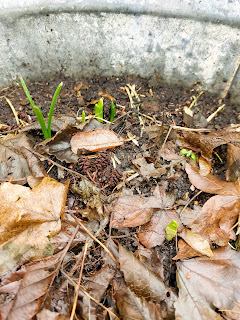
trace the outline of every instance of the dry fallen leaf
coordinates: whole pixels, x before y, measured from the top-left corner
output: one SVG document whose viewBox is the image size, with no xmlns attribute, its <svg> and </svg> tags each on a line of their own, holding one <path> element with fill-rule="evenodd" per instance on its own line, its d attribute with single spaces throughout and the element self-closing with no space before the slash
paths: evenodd
<svg viewBox="0 0 240 320">
<path fill-rule="evenodd" d="M 0 285 L 0 293 L 1 297 L 0 308 L 0 318 L 3 320 L 14 320 L 18 319 L 25 320 L 30 320 L 37 314 L 54 276 L 56 274 L 55 270 L 56 266 L 60 260 L 62 253 L 61 252 L 53 256 L 36 261 L 24 266 L 19 270 L 7 277 L 3 279 Z"/>
<path fill-rule="evenodd" d="M 114 280 L 114 297 L 116 300 L 120 315 L 122 320 L 131 320 L 135 319 L 148 320 L 164 320 L 163 316 L 168 316 L 167 312 L 162 308 L 160 304 L 157 304 L 151 301 L 147 301 L 146 299 L 140 298 L 133 292 L 127 287 L 123 279 Z"/>
<path fill-rule="evenodd" d="M 124 143 L 124 139 L 122 138 L 114 132 L 110 130 L 102 129 L 96 129 L 98 130 L 94 130 L 85 132 L 80 132 L 76 134 L 72 137 L 70 142 L 72 151 L 76 154 L 77 154 L 83 150 L 91 152 L 100 151 L 98 150 L 113 148 L 120 146 Z"/>
<path fill-rule="evenodd" d="M 149 249 L 158 245 L 160 245 L 164 242 L 166 234 L 165 230 L 169 223 L 173 220 L 177 221 L 180 229 L 182 228 L 182 224 L 175 211 L 171 210 L 160 210 L 155 213 L 147 224 L 141 227 L 141 231 L 138 234 L 138 238 L 141 243 L 147 248 L 149 248 Z"/>
<path fill-rule="evenodd" d="M 13 182 L 18 182 L 16 183 L 22 184 L 26 183 L 27 176 L 32 175 L 36 177 L 42 177 L 47 175 L 41 162 L 36 156 L 31 153 L 32 147 L 30 141 L 24 134 L 20 134 L 16 136 L 9 136 L 0 139 L 0 179 L 5 181 L 9 181 L 13 176 Z"/>
<path fill-rule="evenodd" d="M 112 203 L 109 209 L 112 213 L 112 227 L 118 229 L 122 229 L 126 227 L 134 227 L 139 226 L 148 222 L 151 218 L 153 214 L 156 210 L 155 205 L 155 197 L 142 197 L 139 195 L 134 195 L 130 196 L 125 196 L 121 197 Z"/>
<path fill-rule="evenodd" d="M 240 146 L 240 134 L 239 132 L 222 129 L 221 130 L 217 130 L 212 132 L 208 134 L 207 135 L 199 132 L 191 132 L 189 131 L 183 132 L 183 135 L 184 141 L 188 143 L 195 148 L 200 148 L 202 157 L 207 161 L 211 161 L 213 149 L 221 145 L 229 143 L 233 143 L 239 146 Z"/>
<path fill-rule="evenodd" d="M 43 309 L 42 311 L 37 314 L 37 320 L 67 320 L 70 318 L 68 317 L 67 316 L 63 314 L 59 314 L 58 312 L 53 312 L 47 309 Z"/>
<path fill-rule="evenodd" d="M 204 237 L 207 241 L 211 243 L 215 243 L 221 246 L 227 245 L 228 241 L 231 239 L 235 239 L 236 237 L 234 233 L 231 229 L 235 223 L 239 215 L 240 209 L 240 202 L 239 197 L 233 196 L 222 196 L 218 195 L 210 198 L 204 205 L 199 213 L 193 221 L 188 225 L 194 233 L 197 233 Z"/>
<path fill-rule="evenodd" d="M 198 169 L 193 167 L 189 164 L 186 164 L 185 168 L 189 178 L 190 182 L 197 188 L 205 192 L 222 195 L 229 196 L 239 196 L 240 192 L 240 188 L 238 184 L 239 183 L 227 182 L 222 180 L 211 174 L 205 175 L 207 176 L 202 176 L 198 173 Z"/>
<path fill-rule="evenodd" d="M 44 177 L 38 185 L 31 189 L 27 187 L 5 183 L 0 186 L 0 251 L 0 274 L 2 275 L 16 268 L 27 261 L 49 255 L 53 253 L 50 244 L 50 237 L 59 232 L 61 228 L 60 216 L 64 215 L 65 204 L 67 196 L 68 186 L 68 181 L 64 185 L 50 178 Z"/>
<path fill-rule="evenodd" d="M 120 268 L 124 275 L 124 278 L 128 287 L 139 297 L 148 300 L 159 303 L 164 300 L 168 316 L 170 317 L 174 315 L 174 309 L 173 304 L 176 300 L 176 295 L 166 286 L 161 278 L 150 270 L 146 265 L 141 262 L 135 257 L 133 253 L 128 251 L 120 245 L 119 248 L 119 256 Z"/>
<path fill-rule="evenodd" d="M 132 161 L 132 162 L 135 166 L 139 168 L 140 171 L 142 176 L 148 179 L 153 178 L 157 178 L 161 176 L 166 173 L 166 169 L 163 165 L 159 168 L 155 168 L 154 164 L 152 163 L 148 163 L 145 157 L 141 157 L 133 160 Z"/>
<path fill-rule="evenodd" d="M 110 100 L 116 100 L 116 99 L 105 91 L 103 90 L 102 90 L 98 92 L 98 95 L 103 96 L 101 97 L 108 98 Z"/>
<path fill-rule="evenodd" d="M 181 239 L 180 239 L 177 244 L 178 248 L 177 255 L 173 258 L 171 259 L 176 260 L 177 260 L 189 258 L 200 256 L 202 256 L 203 255 L 199 252 L 195 250 L 183 240 Z"/>
<path fill-rule="evenodd" d="M 72 137 L 74 133 L 78 132 L 78 130 L 80 130 L 75 127 L 68 125 L 67 127 L 60 131 L 56 133 L 56 135 L 50 139 L 44 141 L 40 143 L 35 146 L 36 150 L 40 153 L 46 153 L 50 155 L 53 155 L 58 159 L 62 161 L 66 161 L 68 163 L 75 163 L 79 160 L 78 159 L 77 155 L 72 152 L 70 144 L 71 137 Z"/>
<path fill-rule="evenodd" d="M 209 257 L 212 257 L 213 254 L 209 244 L 200 234 L 197 234 L 186 228 L 184 228 L 179 234 L 180 237 L 185 240 L 187 244 L 188 244 L 195 250 L 200 253 Z"/>
<path fill-rule="evenodd" d="M 226 173 L 226 180 L 229 181 L 236 181 L 236 179 L 240 177 L 240 147 L 238 147 L 232 144 L 228 144 L 227 155 L 227 161 L 228 167 Z"/>
<path fill-rule="evenodd" d="M 216 310 L 225 310 L 222 315 L 226 315 L 227 319 L 238 320 L 240 312 L 240 288 L 239 284 L 240 272 L 240 253 L 231 249 L 228 245 L 227 247 L 221 248 L 215 250 L 212 258 L 202 257 L 181 261 L 177 263 L 178 272 L 177 273 L 177 280 L 179 291 L 179 298 L 175 304 L 176 312 L 176 319 L 183 320 L 222 320 L 223 318 Z"/>
<path fill-rule="evenodd" d="M 165 190 L 167 186 L 166 184 L 163 186 L 157 186 L 154 191 L 153 196 L 148 197 L 144 197 L 139 195 L 123 196 L 112 202 L 108 208 L 112 213 L 112 227 L 118 229 L 122 229 L 126 227 L 134 227 L 142 225 L 148 222 L 151 218 L 154 213 L 159 209 L 170 207 L 173 205 L 175 197 L 173 193 L 171 192 L 166 193 Z"/>
</svg>

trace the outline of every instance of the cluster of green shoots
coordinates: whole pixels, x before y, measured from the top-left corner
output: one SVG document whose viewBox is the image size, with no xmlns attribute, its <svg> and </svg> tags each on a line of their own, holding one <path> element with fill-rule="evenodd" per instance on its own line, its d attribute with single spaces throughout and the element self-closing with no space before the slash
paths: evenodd
<svg viewBox="0 0 240 320">
<path fill-rule="evenodd" d="M 103 99 L 101 98 L 95 106 L 94 109 L 95 117 L 98 121 L 102 123 L 104 121 L 103 118 Z M 109 121 L 112 122 L 113 122 L 115 115 L 115 105 L 113 101 L 111 101 L 110 117 Z M 85 113 L 83 110 L 82 115 L 82 122 L 85 122 Z"/>
<path fill-rule="evenodd" d="M 33 100 L 23 79 L 24 78 L 20 78 L 21 83 L 24 91 L 36 116 L 38 120 L 40 125 L 45 139 L 47 139 L 51 138 L 51 125 L 53 113 L 58 96 L 63 85 L 62 81 L 58 86 L 55 92 L 51 102 L 50 110 L 49 110 L 47 126 L 46 126 L 44 118 L 42 113 L 40 109 L 36 106 L 35 105 Z"/>
</svg>

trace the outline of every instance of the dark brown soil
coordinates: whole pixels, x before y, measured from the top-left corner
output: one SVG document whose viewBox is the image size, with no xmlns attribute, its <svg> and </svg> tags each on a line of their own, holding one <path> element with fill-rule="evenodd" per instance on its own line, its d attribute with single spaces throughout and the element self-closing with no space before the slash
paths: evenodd
<svg viewBox="0 0 240 320">
<path fill-rule="evenodd" d="M 116 99 L 117 111 L 112 129 L 126 138 L 128 132 L 136 136 L 139 146 L 131 142 L 127 143 L 113 151 L 106 150 L 106 154 L 110 155 L 114 153 L 121 162 L 118 166 L 119 176 L 117 180 L 120 181 L 123 173 L 134 168 L 132 161 L 138 155 L 149 150 L 154 162 L 161 144 L 152 149 L 153 142 L 143 130 L 142 135 L 139 120 L 139 112 L 169 125 L 173 124 L 180 126 L 185 125 L 183 117 L 183 108 L 191 103 L 194 96 L 199 95 L 199 90 L 189 90 L 182 88 L 158 85 L 152 88 L 149 85 L 147 80 L 141 78 L 113 77 L 109 78 L 103 77 L 92 79 L 83 78 L 77 80 L 60 78 L 47 83 L 35 83 L 27 84 L 35 104 L 41 108 L 43 115 L 47 116 L 51 102 L 52 96 L 60 82 L 64 83 L 54 114 L 67 114 L 71 113 L 81 115 L 84 110 L 86 115 L 93 114 L 94 104 L 87 105 L 90 101 L 100 99 L 99 91 L 105 91 Z M 223 128 L 231 124 L 239 123 L 240 117 L 237 113 L 236 108 L 227 101 L 221 101 L 219 97 L 204 92 L 198 100 L 194 110 L 197 115 L 195 122 L 189 125 L 196 128 Z M 0 91 L 0 123 L 8 126 L 7 130 L 11 131 L 17 127 L 15 119 L 11 110 L 5 99 L 6 96 L 18 112 L 19 118 L 27 122 L 35 121 L 36 118 L 21 87 L 11 86 Z M 173 240 L 169 246 L 169 242 L 153 249 L 157 259 L 162 261 L 165 271 L 165 280 L 168 285 L 176 289 L 175 272 L 175 263 L 171 259 L 175 254 L 175 243 Z M 177 169 L 180 173 L 177 179 L 171 179 L 168 188 L 174 191 L 177 201 L 185 199 L 188 191 L 188 200 L 196 193 L 189 189 L 189 182 L 186 174 L 181 167 Z M 132 189 L 135 194 L 151 195 L 156 185 L 168 179 L 168 171 L 163 177 L 129 181 L 126 187 Z M 130 227 L 128 233 L 112 230 L 112 236 L 127 249 L 134 252 L 138 248 L 137 231 Z M 95 271 L 101 267 L 101 259 L 100 248 L 92 248 L 91 263 L 87 262 L 85 269 L 86 275 Z M 137 92 L 140 98 L 140 102 L 133 98 L 135 104 L 134 109 L 130 108 L 128 95 L 125 88 L 126 84 L 135 84 Z M 222 164 L 216 157 L 214 171 L 220 175 L 224 170 L 225 153 L 224 146 L 217 149 L 223 160 Z M 69 191 L 69 198 L 75 197 L 68 209 L 82 208 L 83 204 L 79 198 Z M 224 102 L 225 108 L 207 125 L 206 118 L 210 115 Z M 104 98 L 104 118 L 108 120 L 111 100 Z M 205 193 L 201 193 L 196 199 L 201 205 L 205 203 L 208 197 Z M 104 189 L 105 195 L 110 197 L 116 184 L 114 183 Z M 104 187 L 103 177 L 104 173 L 96 179 L 100 187 Z M 75 164 L 72 169 L 87 175 L 85 171 Z M 57 180 L 57 170 L 53 168 L 49 174 Z M 107 239 L 109 231 L 107 226 L 101 240 Z M 160 164 L 166 164 L 166 161 L 161 160 Z M 44 165 L 49 168 L 46 160 Z M 63 163 L 63 165 L 69 166 L 69 164 Z"/>
</svg>

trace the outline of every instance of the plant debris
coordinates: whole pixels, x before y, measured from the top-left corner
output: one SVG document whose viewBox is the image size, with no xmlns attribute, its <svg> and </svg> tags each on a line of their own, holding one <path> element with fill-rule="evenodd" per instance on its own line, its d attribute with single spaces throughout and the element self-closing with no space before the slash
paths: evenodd
<svg viewBox="0 0 240 320">
<path fill-rule="evenodd" d="M 238 320 L 240 312 L 239 266 L 240 202 L 240 116 L 227 99 L 211 96 L 197 88 L 191 89 L 151 86 L 142 78 L 113 78 L 100 77 L 94 79 L 59 79 L 45 83 L 35 83 L 27 85 L 35 103 L 40 106 L 45 127 L 55 135 L 45 141 L 35 114 L 21 88 L 12 87 L 1 90 L 0 101 L 0 271 L 0 318 L 4 320 L 11 319 L 81 319 L 127 319 L 166 320 L 219 319 Z M 63 85 L 58 97 L 51 124 L 46 123 L 54 89 L 63 80 Z"/>
</svg>

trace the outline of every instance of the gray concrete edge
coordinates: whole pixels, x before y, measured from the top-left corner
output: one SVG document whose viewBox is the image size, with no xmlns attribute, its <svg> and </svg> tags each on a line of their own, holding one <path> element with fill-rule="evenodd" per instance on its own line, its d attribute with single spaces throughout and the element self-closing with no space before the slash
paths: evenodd
<svg viewBox="0 0 240 320">
<path fill-rule="evenodd" d="M 6 0 L 0 1 L 0 20 L 5 21 L 18 18 L 25 15 L 37 15 L 55 13 L 99 13 L 103 12 L 108 13 L 138 14 L 137 15 L 145 14 L 164 17 L 171 17 L 181 19 L 188 19 L 202 21 L 209 21 L 215 23 L 219 23 L 239 27 L 240 25 L 240 2 L 237 0 L 201 0 L 149 0 L 97 0 L 21 0 L 23 1 L 14 0 L 10 1 Z"/>
</svg>

